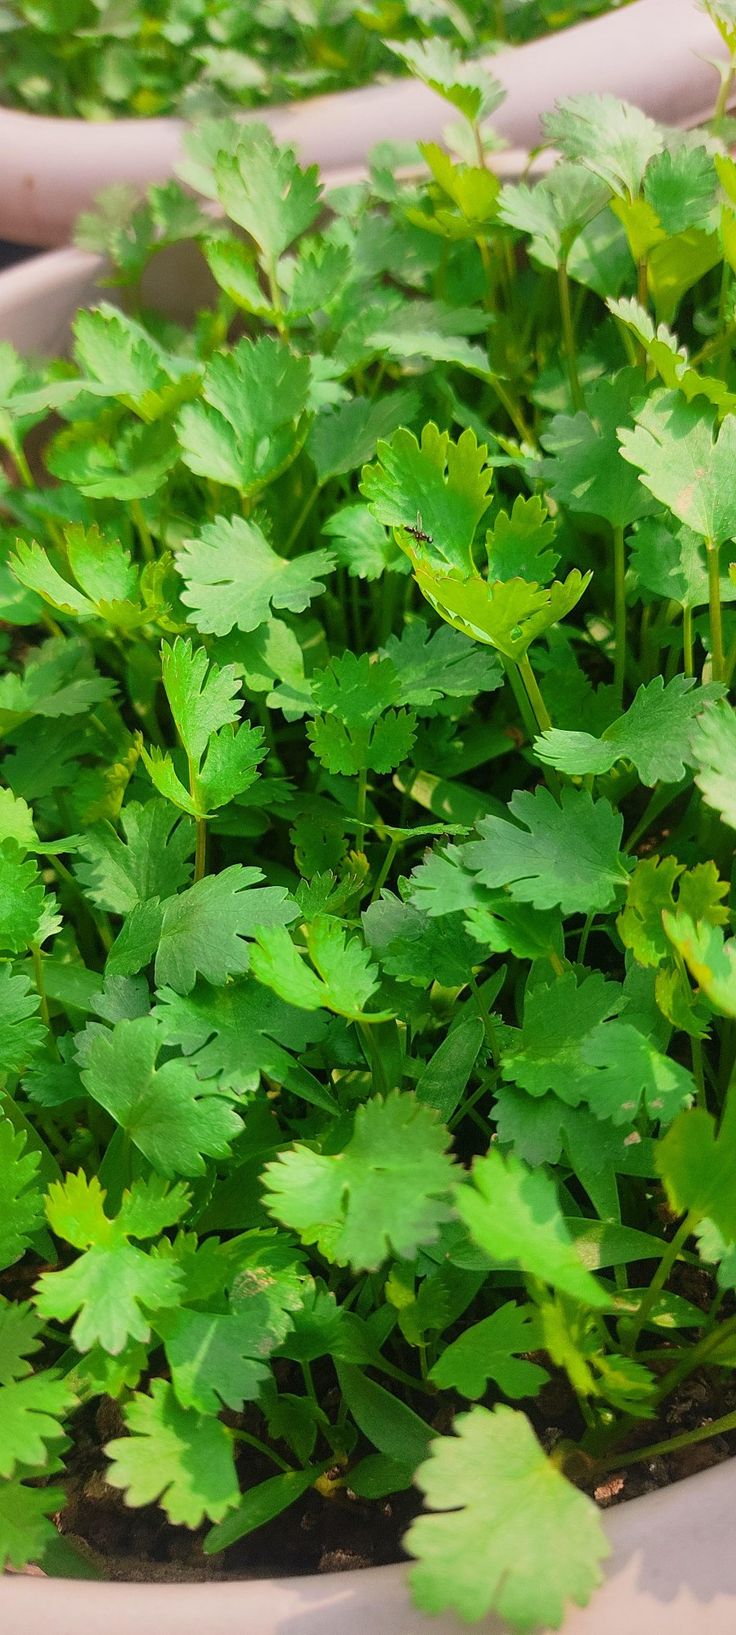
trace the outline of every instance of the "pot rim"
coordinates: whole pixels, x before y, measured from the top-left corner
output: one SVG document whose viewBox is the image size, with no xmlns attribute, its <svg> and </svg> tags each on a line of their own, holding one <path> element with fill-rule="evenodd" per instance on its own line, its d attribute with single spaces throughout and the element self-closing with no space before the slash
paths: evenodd
<svg viewBox="0 0 736 1635">
<path fill-rule="evenodd" d="M 693 0 L 632 0 L 629 4 L 482 59 L 505 86 L 506 97 L 494 119 L 494 126 L 512 147 L 529 148 L 538 143 L 540 116 L 560 98 L 584 91 L 627 97 L 661 120 L 685 125 L 700 123 L 714 101 L 717 79 L 715 61 L 725 48 L 712 24 Z M 0 221 L 5 237 L 27 244 L 67 243 L 74 219 L 104 185 L 128 180 L 140 188 L 173 175 L 186 125 L 177 117 L 92 121 L 33 114 L 0 106 L 0 134 L 4 152 L 0 189 Z M 399 77 L 352 90 L 341 91 L 291 104 L 243 111 L 240 118 L 268 123 L 278 142 L 293 142 L 303 163 L 318 162 L 322 171 L 352 174 L 379 140 L 439 140 L 453 113 L 441 97 L 417 80 Z"/>
<path fill-rule="evenodd" d="M 493 1615 L 472 1627 L 445 1616 L 427 1618 L 411 1606 L 407 1586 L 409 1568 L 405 1564 L 313 1576 L 214 1582 L 153 1583 L 59 1579 L 12 1574 L 0 1579 L 0 1615 L 4 1635 L 24 1635 L 43 1626 L 65 1635 L 126 1635 L 140 1622 L 143 1635 L 201 1635 L 202 1628 L 225 1635 L 346 1635 L 359 1635 L 469 1635 L 504 1635 L 506 1627 Z M 562 1635 L 640 1635 L 708 1635 L 732 1635 L 736 1618 L 736 1559 L 733 1516 L 736 1493 L 736 1459 L 729 1459 L 711 1469 L 606 1511 L 603 1525 L 613 1552 L 604 1568 L 605 1580 L 586 1608 L 569 1609 Z"/>
</svg>

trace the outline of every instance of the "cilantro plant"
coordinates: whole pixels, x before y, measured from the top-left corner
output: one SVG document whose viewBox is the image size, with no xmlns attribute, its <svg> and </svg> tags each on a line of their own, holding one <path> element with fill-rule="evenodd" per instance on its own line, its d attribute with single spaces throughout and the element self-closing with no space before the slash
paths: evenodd
<svg viewBox="0 0 736 1635">
<path fill-rule="evenodd" d="M 607 8 L 611 0 L 478 0 L 362 0 L 253 0 L 245 6 L 221 0 L 4 0 L 0 10 L 0 62 L 3 102 L 32 112 L 92 119 L 214 113 L 233 105 L 247 107 L 311 96 L 362 84 L 403 69 L 393 45 L 432 54 L 441 81 L 446 46 L 475 51 L 505 40 L 514 43 L 572 24 Z"/>
<path fill-rule="evenodd" d="M 401 1500 L 417 1605 L 474 1620 L 493 1610 L 517 1630 L 554 1626 L 595 1591 L 607 1547 L 592 1493 L 613 1472 L 736 1429 L 722 1386 L 736 1356 L 736 944 L 734 932 L 736 584 L 735 166 L 717 136 L 666 131 L 618 102 L 571 101 L 548 120 L 561 159 L 537 186 L 500 186 L 480 127 L 499 92 L 475 65 L 437 51 L 414 62 L 457 110 L 459 159 L 425 146 L 426 182 L 398 182 L 390 149 L 377 153 L 370 182 L 330 194 L 258 125 L 193 139 L 186 166 L 220 218 L 170 184 L 124 218 L 106 209 L 83 229 L 108 239 L 119 301 L 77 315 L 71 359 L 40 365 L 0 351 L 2 478 L 0 732 L 0 1564 L 82 1571 L 64 1531 L 67 1493 L 101 1423 L 95 1467 L 131 1508 L 154 1505 L 207 1556 L 234 1548 L 280 1514 L 287 1529 L 306 1503 L 347 1508 Z M 142 274 L 160 244 L 193 237 L 212 277 L 212 300 L 188 330 L 147 307 Z M 696 1368 L 707 1392 L 701 1418 L 677 1396 Z"/>
</svg>

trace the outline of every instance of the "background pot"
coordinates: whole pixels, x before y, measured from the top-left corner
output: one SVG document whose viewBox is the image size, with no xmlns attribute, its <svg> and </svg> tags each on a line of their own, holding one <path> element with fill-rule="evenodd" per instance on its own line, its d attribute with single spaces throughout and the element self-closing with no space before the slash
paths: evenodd
<svg viewBox="0 0 736 1635">
<path fill-rule="evenodd" d="M 80 1582 L 20 1576 L 0 1579 L 0 1629 L 8 1635 L 164 1635 L 292 1635 L 428 1635 L 507 1635 L 507 1627 L 494 1617 L 472 1627 L 447 1617 L 425 1618 L 409 1602 L 404 1566 L 305 1578 L 201 1584 L 137 1584 Z M 736 1624 L 736 1462 L 730 1461 L 714 1469 L 608 1512 L 604 1522 L 612 1548 L 605 1583 L 587 1608 L 570 1611 L 561 1635 L 732 1635 Z"/>
<path fill-rule="evenodd" d="M 540 137 L 539 117 L 560 98 L 582 91 L 608 92 L 632 101 L 660 120 L 691 125 L 706 117 L 716 96 L 717 76 L 708 59 L 722 49 L 716 29 L 695 0 L 634 0 L 634 4 L 489 58 L 488 65 L 506 87 L 507 99 L 494 117 L 494 125 L 513 146 L 532 148 Z M 104 186 L 127 180 L 142 189 L 173 174 L 185 126 L 173 119 L 96 123 L 48 118 L 0 109 L 0 236 L 40 247 L 69 243 L 75 219 Z M 452 113 L 445 102 L 416 80 L 399 80 L 258 112 L 254 117 L 266 120 L 278 139 L 293 142 L 304 162 L 318 162 L 324 174 L 361 165 L 377 140 L 438 140 Z"/>
<path fill-rule="evenodd" d="M 100 255 L 70 248 L 51 251 L 0 272 L 0 341 L 10 341 L 21 353 L 39 356 L 58 355 L 68 350 L 71 320 L 78 309 L 104 298 L 115 303 L 116 291 L 103 286 L 106 263 Z M 190 321 L 199 307 L 212 298 L 217 289 L 201 255 L 193 245 L 184 242 L 157 253 L 145 271 L 142 283 L 144 301 L 177 321 Z M 515 179 L 522 174 L 533 176 L 550 167 L 553 158 L 546 152 L 533 161 L 526 150 L 510 149 L 498 157 L 494 167 L 505 181 Z M 325 179 L 332 186 L 357 178 L 358 167 L 337 171 Z"/>
</svg>

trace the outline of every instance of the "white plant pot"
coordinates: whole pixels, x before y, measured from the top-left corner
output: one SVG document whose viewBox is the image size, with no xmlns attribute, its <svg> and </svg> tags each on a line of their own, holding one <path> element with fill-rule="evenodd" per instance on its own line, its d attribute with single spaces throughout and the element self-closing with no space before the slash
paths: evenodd
<svg viewBox="0 0 736 1635">
<path fill-rule="evenodd" d="M 694 125 L 706 117 L 714 101 L 719 80 L 708 58 L 718 55 L 720 40 L 712 23 L 695 0 L 636 0 L 629 6 L 489 58 L 488 65 L 506 87 L 506 100 L 494 117 L 494 125 L 513 147 L 532 149 L 540 138 L 540 117 L 561 98 L 580 92 L 610 93 L 632 101 L 657 118 L 673 124 Z M 0 109 L 0 237 L 46 247 L 69 243 L 76 218 L 107 184 L 127 181 L 144 190 L 148 184 L 171 177 L 180 153 L 184 125 L 178 119 L 128 120 L 105 123 L 55 119 Z M 372 147 L 380 140 L 439 140 L 451 114 L 446 102 L 415 80 L 398 80 L 245 115 L 267 121 L 278 139 L 292 141 L 304 162 L 317 162 L 325 176 L 359 171 Z"/>
<path fill-rule="evenodd" d="M 0 1579 L 0 1627 L 4 1635 L 197 1635 L 471 1635 L 507 1635 L 507 1626 L 492 1616 L 471 1627 L 451 1617 L 425 1617 L 412 1606 L 407 1586 L 407 1568 L 402 1565 L 312 1577 L 185 1584 L 102 1583 L 10 1575 Z M 736 1626 L 736 1462 L 732 1461 L 610 1511 L 604 1525 L 612 1548 L 603 1585 L 586 1608 L 569 1611 L 561 1635 L 732 1635 Z"/>
</svg>

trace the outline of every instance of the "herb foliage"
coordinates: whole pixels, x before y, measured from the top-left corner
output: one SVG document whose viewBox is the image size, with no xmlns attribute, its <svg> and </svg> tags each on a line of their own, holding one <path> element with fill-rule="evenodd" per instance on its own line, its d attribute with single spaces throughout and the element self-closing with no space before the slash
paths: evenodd
<svg viewBox="0 0 736 1635">
<path fill-rule="evenodd" d="M 125 1427 L 107 1446 L 108 1479 L 133 1507 L 155 1503 L 214 1553 L 252 1532 L 309 1491 L 381 1499 L 417 1482 L 427 1505 L 406 1536 L 418 1605 L 475 1619 L 494 1609 L 518 1629 L 552 1625 L 593 1593 L 607 1546 L 587 1486 L 660 1444 L 659 1410 L 694 1369 L 733 1366 L 736 1217 L 736 955 L 732 929 L 736 630 L 729 562 L 736 526 L 733 234 L 736 171 L 715 138 L 668 132 L 613 102 L 592 140 L 585 99 L 560 107 L 549 123 L 562 160 L 538 186 L 498 187 L 478 122 L 496 92 L 451 58 L 445 90 L 465 121 L 471 158 L 425 150 L 430 180 L 399 184 L 383 151 L 369 182 L 330 195 L 257 125 L 190 156 L 228 215 L 215 223 L 170 185 L 122 221 L 102 214 L 122 304 L 78 315 L 72 361 L 35 366 L 2 349 L 3 508 L 0 847 L 0 1562 L 74 1572 L 52 1525 L 87 1404 L 115 1398 Z M 217 287 L 190 331 L 148 309 L 140 278 L 155 245 L 194 233 Z M 566 1437 L 544 1452 L 545 1394 L 552 1371 L 570 1386 Z M 674 1447 L 735 1427 L 733 1414 L 675 1436 Z M 686 1295 L 681 1271 L 699 1265 L 702 1304 Z"/>
<path fill-rule="evenodd" d="M 4 0 L 0 8 L 0 63 L 4 102 L 37 113 L 90 119 L 215 114 L 232 106 L 255 107 L 362 85 L 377 77 L 403 72 L 415 54 L 431 56 L 440 84 L 446 71 L 446 47 L 473 53 L 503 42 L 517 43 L 606 10 L 608 0 L 495 0 L 491 6 L 480 0 L 308 0 L 250 0 L 245 6 L 225 0 Z"/>
</svg>

